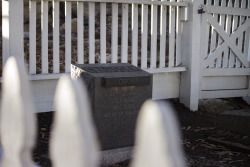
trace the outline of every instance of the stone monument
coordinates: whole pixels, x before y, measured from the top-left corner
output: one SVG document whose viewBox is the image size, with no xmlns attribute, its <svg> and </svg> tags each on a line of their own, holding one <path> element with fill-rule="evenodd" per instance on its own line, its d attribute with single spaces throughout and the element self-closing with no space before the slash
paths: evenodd
<svg viewBox="0 0 250 167">
<path fill-rule="evenodd" d="M 102 150 L 108 150 L 126 147 L 133 146 L 134 142 L 135 126 L 138 113 L 143 102 L 152 98 L 152 75 L 130 64 L 124 63 L 120 64 L 75 64 L 71 66 L 71 75 L 72 79 L 80 79 L 84 81 L 88 89 L 91 101 L 94 121 L 96 125 L 97 131 L 101 142 Z"/>
</svg>

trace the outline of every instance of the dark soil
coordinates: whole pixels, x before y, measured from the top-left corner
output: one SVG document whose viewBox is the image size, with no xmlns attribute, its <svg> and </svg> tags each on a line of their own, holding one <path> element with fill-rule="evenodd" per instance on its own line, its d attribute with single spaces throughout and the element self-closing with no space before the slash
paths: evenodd
<svg viewBox="0 0 250 167">
<path fill-rule="evenodd" d="M 250 146 L 250 136 L 243 135 L 236 132 L 226 131 L 217 127 L 216 126 L 216 119 L 219 113 L 224 111 L 229 108 L 234 110 L 245 109 L 250 109 L 250 106 L 245 103 L 241 98 L 233 98 L 231 99 L 222 99 L 222 101 L 217 101 L 210 103 L 202 103 L 199 108 L 198 112 L 192 112 L 182 104 L 176 99 L 170 100 L 175 107 L 178 117 L 180 121 L 183 139 L 182 142 L 185 152 L 185 159 L 188 166 L 195 167 L 201 167 L 199 166 L 208 167 L 212 166 L 219 167 L 245 167 L 250 166 L 250 152 L 246 152 L 242 150 L 237 150 L 223 146 L 219 144 L 211 142 L 207 137 L 212 137 L 220 140 L 243 144 L 243 145 Z M 34 161 L 38 164 L 44 167 L 48 167 L 52 165 L 51 164 L 47 157 L 48 153 L 49 138 L 53 117 L 53 113 L 52 112 L 48 113 L 41 113 L 37 114 L 38 118 L 39 125 L 39 129 L 37 142 L 37 146 L 34 152 Z M 110 165 L 109 167 L 127 167 L 130 160 L 128 160 L 121 163 L 117 164 Z M 223 102 L 224 104 L 221 108 L 221 105 Z"/>
</svg>

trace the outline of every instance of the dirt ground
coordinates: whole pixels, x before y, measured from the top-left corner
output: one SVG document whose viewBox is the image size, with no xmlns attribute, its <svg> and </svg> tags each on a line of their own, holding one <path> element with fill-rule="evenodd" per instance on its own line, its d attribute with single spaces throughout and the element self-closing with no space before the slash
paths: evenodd
<svg viewBox="0 0 250 167">
<path fill-rule="evenodd" d="M 250 147 L 250 136 L 242 135 L 235 132 L 227 131 L 216 127 L 216 119 L 219 113 L 227 110 L 231 110 L 250 109 L 250 106 L 244 102 L 241 98 L 232 98 L 230 99 L 226 99 L 204 100 L 200 101 L 200 106 L 198 112 L 192 112 L 188 109 L 176 99 L 170 100 L 174 105 L 180 122 L 182 134 L 182 144 L 184 148 L 185 152 L 185 159 L 188 166 L 193 167 L 201 167 L 199 166 L 208 167 L 245 167 L 250 166 L 250 152 L 225 146 L 215 143 L 208 139 L 210 137 L 224 141 L 232 142 L 241 144 Z M 52 113 L 45 114 L 38 114 L 39 128 L 38 140 L 36 149 L 34 153 L 34 161 L 38 164 L 42 166 L 47 167 L 51 166 L 46 155 L 48 151 L 48 142 L 50 129 L 52 121 Z M 128 160 L 117 164 L 110 165 L 109 167 L 128 167 L 130 160 Z"/>
</svg>

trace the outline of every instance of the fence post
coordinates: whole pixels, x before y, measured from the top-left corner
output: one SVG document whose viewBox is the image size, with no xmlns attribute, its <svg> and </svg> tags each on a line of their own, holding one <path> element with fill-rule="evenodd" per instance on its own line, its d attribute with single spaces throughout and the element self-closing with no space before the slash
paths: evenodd
<svg viewBox="0 0 250 167">
<path fill-rule="evenodd" d="M 23 38 L 23 0 L 3 0 L 2 3 L 2 35 L 3 39 L 2 52 L 2 65 L 3 67 L 7 59 L 10 55 L 13 56 L 19 57 L 18 60 L 22 61 L 24 60 L 23 55 L 24 51 Z"/>
<path fill-rule="evenodd" d="M 181 75 L 180 94 L 180 100 L 184 105 L 188 107 L 193 111 L 197 111 L 198 109 L 198 104 L 200 89 L 200 50 L 201 28 L 201 19 L 202 15 L 198 14 L 198 10 L 201 6 L 203 4 L 203 0 L 184 0 L 189 3 L 189 10 L 188 12 L 189 18 L 187 22 L 183 22 L 182 42 L 183 42 L 181 46 L 182 59 L 182 63 L 187 69 L 187 71 L 182 73 Z"/>
<path fill-rule="evenodd" d="M 148 101 L 143 104 L 137 120 L 136 135 L 136 144 L 134 156 L 131 167 L 152 167 L 156 166 L 167 167 L 185 167 L 183 152 L 181 145 L 180 135 L 179 130 L 179 126 L 176 119 L 174 110 L 170 104 L 162 102 Z"/>
<path fill-rule="evenodd" d="M 0 165 L 3 167 L 13 166 L 17 167 L 20 166 L 31 167 L 33 166 L 32 157 L 32 149 L 35 143 L 36 130 L 36 126 L 34 114 L 35 113 L 27 75 L 24 66 L 25 65 L 13 57 L 10 57 L 7 61 L 4 69 L 3 76 L 3 86 L 1 111 L 0 120 L 1 139 L 1 143 L 3 148 L 3 157 L 2 161 Z"/>
<path fill-rule="evenodd" d="M 55 98 L 55 116 L 54 125 L 51 138 L 50 152 L 53 166 L 58 167 L 66 167 L 70 166 L 79 167 L 97 167 L 99 162 L 98 163 L 99 153 L 98 155 L 99 148 L 99 144 L 91 115 L 91 107 L 89 102 L 87 89 L 86 89 L 81 81 L 73 81 L 69 78 L 63 75 L 58 82 Z"/>
</svg>

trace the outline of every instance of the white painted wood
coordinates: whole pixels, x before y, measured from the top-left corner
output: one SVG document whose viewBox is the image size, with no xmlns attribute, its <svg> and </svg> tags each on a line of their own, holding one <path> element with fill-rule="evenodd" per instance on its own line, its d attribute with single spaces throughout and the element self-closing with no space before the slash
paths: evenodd
<svg viewBox="0 0 250 167">
<path fill-rule="evenodd" d="M 214 52 L 215 48 L 216 50 L 216 45 L 217 33 L 214 27 L 212 25 L 211 32 L 211 38 L 210 49 L 210 53 Z M 214 62 L 214 63 L 209 65 L 210 69 L 211 68 L 215 67 L 216 63 L 216 59 Z M 213 13 L 213 17 L 216 21 L 218 17 L 218 14 Z M 219 5 L 219 1 L 214 1 L 214 6 L 218 6 Z"/>
<path fill-rule="evenodd" d="M 59 52 L 59 40 L 60 42 L 59 35 L 59 28 L 60 24 L 59 22 L 60 20 L 59 16 L 60 18 L 59 13 L 60 15 L 59 6 L 59 2 L 57 2 L 53 1 L 53 73 L 60 73 L 60 66 L 59 61 L 60 63 L 59 55 L 60 57 Z"/>
<path fill-rule="evenodd" d="M 147 49 L 148 45 L 148 5 L 142 5 L 141 18 L 141 68 L 147 68 L 147 63 L 148 51 L 148 47 Z"/>
<path fill-rule="evenodd" d="M 232 23 L 232 15 L 227 15 L 226 19 L 226 23 L 225 32 L 229 35 L 230 35 L 230 31 Z M 229 67 L 229 55 L 230 51 L 229 53 L 229 48 L 226 48 L 224 52 L 223 61 L 223 67 Z M 227 6 L 228 7 L 232 7 L 232 0 L 229 0 Z"/>
<path fill-rule="evenodd" d="M 203 76 L 235 76 L 246 75 L 250 75 L 250 69 L 248 68 L 223 68 L 219 69 L 215 68 L 211 68 L 209 69 L 205 69 L 203 73 Z"/>
<path fill-rule="evenodd" d="M 185 21 L 187 21 L 187 17 L 185 20 L 185 17 L 182 18 L 182 12 L 186 10 L 179 8 L 181 7 L 177 7 L 176 24 L 176 61 L 175 66 L 177 66 L 177 67 L 181 65 L 182 62 L 181 57 L 181 38 L 182 26 L 181 19 L 183 19 Z M 187 12 L 185 15 L 185 11 L 183 16 L 187 15 Z M 177 0 L 177 2 L 180 2 L 180 0 Z"/>
<path fill-rule="evenodd" d="M 9 56 L 14 56 L 22 59 L 19 60 L 24 63 L 23 59 L 24 55 L 23 40 L 23 1 L 15 1 L 13 0 L 5 1 L 6 0 L 2 1 L 2 25 L 5 25 L 2 27 L 3 43 L 3 56 L 2 65 L 3 67 L 6 61 Z"/>
<path fill-rule="evenodd" d="M 178 72 L 182 72 L 186 71 L 186 68 L 184 67 L 176 67 L 170 68 L 166 67 L 164 68 L 160 68 L 150 69 L 152 68 L 143 69 L 143 70 L 148 72 L 151 73 L 163 73 Z"/>
<path fill-rule="evenodd" d="M 167 7 L 163 5 L 161 6 L 160 23 L 160 68 L 165 67 L 166 65 L 166 28 L 167 30 L 166 24 L 167 8 Z M 165 0 L 161 0 L 163 1 Z"/>
<path fill-rule="evenodd" d="M 72 18 L 71 9 L 71 2 L 69 2 L 65 1 L 65 72 L 70 72 L 71 70 L 71 16 Z"/>
<path fill-rule="evenodd" d="M 224 90 L 241 89 L 246 89 L 248 86 L 247 80 L 247 76 L 214 76 L 212 77 L 203 77 L 202 80 L 202 85 L 201 90 Z"/>
<path fill-rule="evenodd" d="M 231 15 L 236 15 L 240 16 L 238 15 L 245 16 L 250 16 L 250 10 L 248 9 L 240 9 L 239 11 L 238 7 L 232 7 L 231 4 L 228 4 L 228 7 L 215 6 L 217 7 L 206 5 L 204 6 L 205 10 L 205 12 L 210 13 L 220 14 Z"/>
<path fill-rule="evenodd" d="M 32 150 L 34 146 L 35 142 L 35 135 L 36 127 L 34 115 L 35 112 L 33 104 L 28 79 L 27 81 L 26 71 L 23 62 L 18 58 L 10 57 L 7 61 L 4 70 L 3 75 L 2 100 L 0 121 L 1 135 L 1 144 L 4 153 L 1 162 L 1 167 L 14 166 L 24 166 L 31 167 L 33 166 L 32 159 Z"/>
<path fill-rule="evenodd" d="M 100 58 L 101 56 L 100 62 L 102 63 L 106 63 L 106 3 L 100 3 L 100 46 L 101 44 L 100 49 Z"/>
<path fill-rule="evenodd" d="M 186 2 L 177 2 L 161 1 L 150 1 L 134 0 L 77 0 L 79 2 L 91 2 L 95 3 L 96 2 L 103 3 L 101 2 L 106 3 L 114 3 L 131 4 L 137 4 L 154 5 L 164 5 L 171 6 L 169 5 L 175 6 L 179 6 L 188 7 L 188 3 Z M 76 0 L 66 0 L 70 2 L 75 2 Z M 64 0 L 55 0 L 58 1 L 66 1 Z M 40 0 L 33 0 L 36 1 L 42 1 Z M 52 0 L 47 0 L 50 1 L 54 1 Z"/>
<path fill-rule="evenodd" d="M 122 4 L 122 27 L 121 44 L 121 63 L 127 63 L 128 61 L 128 4 Z"/>
<path fill-rule="evenodd" d="M 238 46 L 240 49 L 241 51 L 242 47 L 242 46 L 244 35 L 243 34 L 239 36 L 238 41 Z M 247 17 L 241 16 L 239 18 L 239 26 L 243 24 L 245 22 L 246 18 Z M 246 0 L 242 0 L 241 5 L 241 9 L 245 9 L 246 7 Z M 236 59 L 236 67 L 238 68 L 242 66 L 242 63 L 238 60 L 240 59 Z"/>
<path fill-rule="evenodd" d="M 80 82 L 73 81 L 67 77 L 62 77 L 59 81 L 56 92 L 55 101 L 55 106 L 56 112 L 54 126 L 52 134 L 50 151 L 52 159 L 53 166 L 58 167 L 58 166 L 63 167 L 73 166 L 78 167 L 88 166 L 89 167 L 97 167 L 98 165 L 99 155 L 97 151 L 99 150 L 99 142 L 98 142 L 94 124 L 92 121 L 91 112 L 91 107 L 90 107 L 87 89 L 85 88 L 84 83 Z"/>
<path fill-rule="evenodd" d="M 242 97 L 249 96 L 248 91 L 247 89 L 242 89 L 244 90 L 222 90 L 218 91 L 220 90 L 212 91 L 202 91 L 200 94 L 200 99 L 218 98 L 227 98 L 238 97 Z"/>
<path fill-rule="evenodd" d="M 2 25 L 6 25 L 4 26 L 2 26 L 2 66 L 3 68 L 9 56 L 9 44 L 10 34 L 9 29 L 10 25 L 9 16 L 9 1 L 5 0 L 2 0 Z"/>
<path fill-rule="evenodd" d="M 84 63 L 84 3 L 82 2 L 77 2 L 77 63 L 82 64 Z"/>
<path fill-rule="evenodd" d="M 168 67 L 174 67 L 175 51 L 175 7 L 173 6 L 169 6 L 169 62 Z M 176 0 L 171 0 L 169 1 L 173 2 Z"/>
<path fill-rule="evenodd" d="M 236 61 L 237 53 L 236 53 L 233 51 L 231 51 L 229 57 L 229 68 L 237 67 L 236 66 Z M 238 26 L 237 27 L 239 16 L 233 16 L 232 29 L 232 34 L 235 30 L 236 32 L 236 30 Z M 234 7 L 239 8 L 239 1 L 235 1 L 234 6 Z M 236 41 L 230 41 L 231 43 L 236 44 Z"/>
<path fill-rule="evenodd" d="M 38 4 L 34 1 L 29 1 L 29 74 L 36 74 L 36 4 Z"/>
<path fill-rule="evenodd" d="M 89 4 L 89 19 L 88 17 L 89 21 L 89 64 L 95 64 L 95 3 L 91 2 L 87 3 Z"/>
<path fill-rule="evenodd" d="M 118 57 L 117 59 L 118 55 L 118 4 L 116 3 L 112 3 L 112 36 L 111 43 L 112 41 L 111 47 L 112 51 L 111 52 L 112 56 L 111 59 L 111 63 L 117 63 L 118 61 Z"/>
<path fill-rule="evenodd" d="M 219 17 L 219 24 L 222 28 L 224 31 L 225 27 L 225 19 L 226 15 L 222 14 L 220 14 Z M 222 56 L 219 56 L 217 59 L 216 67 L 219 68 L 223 67 L 222 66 L 222 62 L 223 64 L 222 60 Z M 222 44 L 223 42 L 223 40 L 219 35 L 218 40 L 218 45 Z M 222 0 L 221 2 L 221 6 L 227 7 L 226 6 L 226 0 Z"/>
<path fill-rule="evenodd" d="M 238 48 L 236 45 L 237 44 L 230 41 L 233 41 L 244 31 L 250 26 L 250 20 L 247 21 L 241 26 L 233 33 L 230 35 L 229 35 L 226 33 L 225 32 L 213 18 L 213 17 L 208 14 L 206 14 L 209 22 L 210 22 L 223 39 L 224 39 L 225 43 L 218 47 L 220 47 L 224 45 L 228 45 L 237 56 L 243 64 L 247 67 L 249 67 L 249 64 L 246 58 Z M 213 54 L 218 50 L 217 48 Z"/>
<path fill-rule="evenodd" d="M 41 3 L 41 22 L 42 44 L 42 48 L 41 52 L 42 56 L 42 74 L 47 74 L 48 72 L 48 1 L 42 0 Z"/>
<path fill-rule="evenodd" d="M 158 167 L 159 166 L 167 166 L 184 167 L 185 165 L 184 161 L 183 152 L 179 141 L 180 139 L 180 135 L 179 128 L 176 117 L 173 109 L 169 103 L 148 101 L 143 105 L 138 118 L 136 130 L 136 145 L 134 158 L 132 162 L 132 167 L 154 167 L 156 163 Z"/>
<path fill-rule="evenodd" d="M 150 64 L 150 68 L 156 68 L 157 54 L 157 18 L 158 8 L 157 10 L 158 6 L 156 5 L 151 5 L 151 45 L 150 50 L 151 48 Z"/>
<path fill-rule="evenodd" d="M 245 42 L 244 49 L 244 53 L 248 59 L 248 62 L 250 62 L 250 29 L 249 27 L 246 31 L 246 34 L 249 34 L 245 36 Z M 250 9 L 250 1 L 248 0 L 248 9 Z M 249 18 L 248 18 L 245 20 L 249 20 Z M 250 85 L 250 80 L 249 83 Z"/>
<path fill-rule="evenodd" d="M 131 64 L 137 66 L 138 66 L 138 4 L 132 4 L 132 28 L 131 26 L 132 32 L 132 55 Z"/>
<path fill-rule="evenodd" d="M 208 54 L 209 42 L 209 31 L 210 25 L 207 21 L 207 17 L 206 16 L 208 15 L 203 15 L 202 18 L 202 28 L 201 26 L 203 37 L 201 39 L 201 56 L 202 54 L 201 59 L 201 64 L 202 66 L 200 67 L 205 68 L 207 68 L 207 65 L 204 66 L 203 63 L 206 58 L 210 58 Z"/>
</svg>

